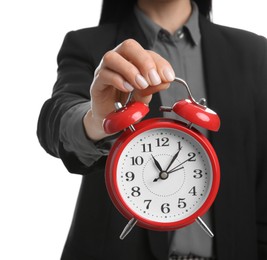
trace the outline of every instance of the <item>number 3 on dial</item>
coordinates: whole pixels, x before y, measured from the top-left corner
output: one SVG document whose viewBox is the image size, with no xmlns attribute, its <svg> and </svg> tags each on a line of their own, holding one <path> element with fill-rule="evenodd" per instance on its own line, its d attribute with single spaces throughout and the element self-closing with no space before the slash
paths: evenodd
<svg viewBox="0 0 267 260">
<path fill-rule="evenodd" d="M 211 131 L 218 131 L 220 124 L 220 120 L 217 114 L 205 106 L 204 98 L 198 102 L 195 101 L 187 84 L 184 80 L 176 77 L 174 81 L 183 85 L 188 93 L 188 99 L 180 100 L 171 107 L 161 107 L 162 111 L 168 112 L 173 111 L 189 122 L 188 126 L 179 121 L 163 118 L 155 118 L 139 122 L 149 111 L 148 106 L 139 102 L 131 102 L 132 91 L 123 107 L 120 102 L 115 103 L 116 110 L 108 115 L 103 122 L 104 131 L 110 134 L 125 130 L 112 147 L 106 163 L 106 185 L 110 196 L 114 204 L 118 209 L 129 221 L 120 238 L 125 237 L 135 224 L 148 229 L 169 231 L 188 225 L 196 220 L 211 237 L 212 233 L 200 218 L 209 208 L 212 204 L 218 191 L 220 179 L 220 169 L 217 156 L 212 146 L 206 138 L 191 125 L 195 124 Z"/>
<path fill-rule="evenodd" d="M 170 119 L 157 118 L 143 121 L 135 126 L 135 131 L 133 132 L 128 129 L 123 133 L 113 146 L 107 161 L 106 170 L 106 182 L 109 194 L 117 208 L 126 218 L 135 220 L 139 226 L 155 230 L 174 230 L 194 222 L 197 218 L 205 213 L 212 204 L 216 196 L 219 185 L 220 173 L 218 160 L 215 152 L 208 139 L 196 130 L 188 128 L 180 122 Z"/>
</svg>

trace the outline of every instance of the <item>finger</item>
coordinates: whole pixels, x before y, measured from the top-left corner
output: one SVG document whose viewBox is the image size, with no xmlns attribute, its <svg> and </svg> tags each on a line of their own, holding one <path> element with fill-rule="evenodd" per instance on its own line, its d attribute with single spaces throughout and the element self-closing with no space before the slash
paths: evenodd
<svg viewBox="0 0 267 260">
<path fill-rule="evenodd" d="M 161 83 L 161 80 L 156 70 L 156 65 L 153 59 L 149 53 L 137 42 L 135 40 L 129 39 L 128 39 L 118 46 L 115 50 L 118 53 L 127 60 L 135 66 L 140 72 L 140 73 L 148 83 L 148 85 L 157 85 Z"/>
<path fill-rule="evenodd" d="M 101 92 L 102 91 L 108 87 L 112 86 L 118 90 L 122 91 L 123 92 L 129 92 L 133 91 L 134 87 L 119 74 L 113 71 L 106 68 L 102 68 L 101 70 L 97 70 L 97 71 L 95 74 L 94 82 L 93 86 L 96 85 L 98 86 L 97 91 Z M 93 88 L 92 91 L 94 90 Z"/>
<path fill-rule="evenodd" d="M 92 85 L 91 90 L 91 96 L 99 98 L 103 100 L 107 97 L 112 100 L 112 103 L 116 101 L 121 101 L 119 102 L 125 103 L 126 99 L 127 99 L 128 95 L 123 95 L 117 92 L 125 92 L 129 92 L 133 90 L 130 84 L 130 89 L 125 86 L 129 84 L 126 82 L 121 75 L 112 71 L 108 69 L 100 69 L 95 74 L 95 78 Z M 135 89 L 134 93 L 133 100 L 141 102 L 148 104 L 153 96 L 149 93 L 155 93 L 151 90 L 143 94 L 142 91 L 144 90 Z M 148 87 L 151 89 L 153 87 Z"/>
<path fill-rule="evenodd" d="M 149 86 L 149 84 L 146 80 L 141 74 L 137 67 L 117 52 L 115 51 L 109 51 L 103 56 L 101 64 L 101 68 L 110 70 L 117 74 L 121 75 L 122 78 L 131 85 L 135 88 L 140 89 L 144 89 Z"/>
<path fill-rule="evenodd" d="M 146 79 L 149 84 L 153 86 L 161 84 L 163 82 L 169 82 L 174 80 L 174 72 L 169 62 L 159 55 L 154 52 L 143 49 L 141 45 L 137 42 L 130 39 L 125 41 L 114 50 L 119 53 L 119 54 L 136 66 L 141 73 L 142 76 Z"/>
<path fill-rule="evenodd" d="M 162 82 L 172 82 L 175 78 L 175 73 L 170 63 L 165 59 L 161 56 L 155 52 L 148 50 L 147 51 L 152 57 L 157 67 L 158 68 L 156 68 L 159 75 L 162 80 Z"/>
</svg>

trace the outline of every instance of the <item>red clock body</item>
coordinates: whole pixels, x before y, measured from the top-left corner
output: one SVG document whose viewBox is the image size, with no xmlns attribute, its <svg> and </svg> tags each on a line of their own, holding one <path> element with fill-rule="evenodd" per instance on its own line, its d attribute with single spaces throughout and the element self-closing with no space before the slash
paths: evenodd
<svg viewBox="0 0 267 260">
<path fill-rule="evenodd" d="M 215 200 L 219 188 L 220 178 L 220 168 L 217 156 L 212 146 L 206 137 L 197 130 L 188 126 L 180 121 L 162 118 L 155 118 L 142 121 L 134 125 L 134 131 L 128 128 L 121 135 L 114 144 L 107 159 L 105 176 L 107 189 L 112 201 L 119 211 L 128 219 L 133 219 L 137 220 L 137 225 L 148 229 L 164 231 L 174 230 L 190 224 L 207 211 Z"/>
</svg>

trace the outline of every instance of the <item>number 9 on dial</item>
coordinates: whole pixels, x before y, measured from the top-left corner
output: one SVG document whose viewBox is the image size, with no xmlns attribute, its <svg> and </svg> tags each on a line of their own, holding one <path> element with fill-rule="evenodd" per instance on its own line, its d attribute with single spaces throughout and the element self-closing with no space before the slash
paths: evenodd
<svg viewBox="0 0 267 260">
<path fill-rule="evenodd" d="M 190 123 L 195 123 L 210 130 L 217 131 L 219 127 L 219 120 L 217 114 L 191 99 L 177 102 L 172 108 L 163 108 L 167 110 L 172 110 L 189 120 L 189 125 L 176 120 L 165 118 L 156 118 L 140 121 L 149 110 L 144 104 L 138 102 L 130 103 L 109 115 L 104 122 L 104 129 L 109 133 L 125 129 L 121 136 L 117 139 L 112 148 L 107 159 L 105 176 L 107 189 L 112 201 L 116 207 L 129 221 L 121 237 L 125 237 L 135 224 L 148 229 L 162 231 L 175 230 L 197 221 L 209 232 L 211 233 L 200 218 L 210 208 L 216 197 L 218 191 L 220 179 L 220 169 L 218 159 L 214 149 L 206 137 L 193 127 Z M 201 113 L 201 118 L 196 118 Z"/>
</svg>

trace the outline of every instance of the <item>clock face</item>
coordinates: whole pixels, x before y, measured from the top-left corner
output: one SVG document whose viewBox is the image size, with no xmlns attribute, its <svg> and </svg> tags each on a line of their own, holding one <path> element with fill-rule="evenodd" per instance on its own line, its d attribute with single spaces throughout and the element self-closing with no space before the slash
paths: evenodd
<svg viewBox="0 0 267 260">
<path fill-rule="evenodd" d="M 210 159 L 209 150 L 203 147 L 203 142 L 192 137 L 190 133 L 191 130 L 183 131 L 179 128 L 167 127 L 155 127 L 140 132 L 118 151 L 113 170 L 113 176 L 115 196 L 119 202 L 120 206 L 134 217 L 142 221 L 153 225 L 159 223 L 168 225 L 172 223 L 169 227 L 173 227 L 194 215 L 198 213 L 199 209 L 205 204 L 211 192 L 214 179 L 213 170 L 213 165 Z"/>
</svg>

